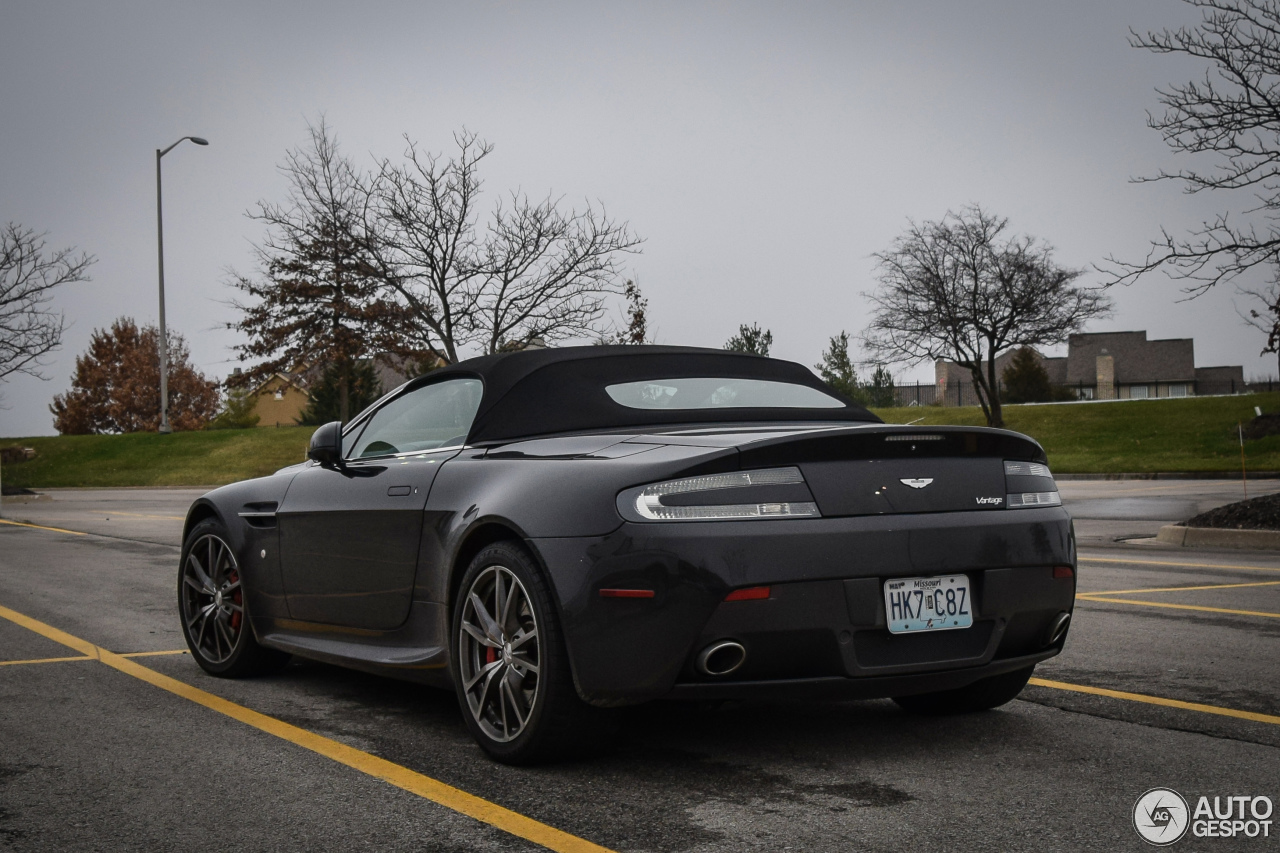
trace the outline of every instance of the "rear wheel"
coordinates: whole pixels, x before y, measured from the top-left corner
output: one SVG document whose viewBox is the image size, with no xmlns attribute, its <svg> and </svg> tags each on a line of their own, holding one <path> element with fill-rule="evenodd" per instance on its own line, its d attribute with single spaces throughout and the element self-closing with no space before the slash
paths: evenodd
<svg viewBox="0 0 1280 853">
<path fill-rule="evenodd" d="M 566 757 L 593 747 L 604 732 L 603 713 L 582 701 L 577 695 L 549 587 L 531 557 L 518 544 L 506 542 L 488 546 L 475 557 L 462 579 L 453 609 L 453 668 L 456 690 L 466 724 L 480 747 L 493 758 L 507 764 L 528 764 Z"/>
<path fill-rule="evenodd" d="M 892 700 L 905 710 L 915 713 L 941 715 L 969 713 L 991 709 L 1007 703 L 1017 697 L 1027 684 L 1035 669 L 1034 665 L 1026 668 L 983 679 L 959 689 L 899 697 Z"/>
<path fill-rule="evenodd" d="M 193 657 L 206 672 L 221 677 L 238 678 L 275 670 L 289 661 L 289 654 L 262 647 L 257 641 L 249 624 L 240 567 L 230 546 L 224 525 L 215 519 L 208 519 L 196 525 L 184 544 L 178 584 L 179 611 L 184 635 Z"/>
</svg>

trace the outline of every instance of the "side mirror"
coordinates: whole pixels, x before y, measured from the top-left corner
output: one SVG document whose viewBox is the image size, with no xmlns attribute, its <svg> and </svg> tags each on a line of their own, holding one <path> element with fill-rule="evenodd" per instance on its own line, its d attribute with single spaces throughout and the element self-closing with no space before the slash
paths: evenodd
<svg viewBox="0 0 1280 853">
<path fill-rule="evenodd" d="M 338 465 L 342 458 L 342 422 L 334 421 L 319 427 L 312 435 L 307 454 L 309 459 L 316 461 L 323 465 Z"/>
</svg>

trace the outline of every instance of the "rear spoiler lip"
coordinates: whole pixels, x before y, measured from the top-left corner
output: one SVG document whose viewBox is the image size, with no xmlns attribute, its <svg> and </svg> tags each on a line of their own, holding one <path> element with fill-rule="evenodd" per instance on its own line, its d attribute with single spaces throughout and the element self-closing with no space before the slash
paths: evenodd
<svg viewBox="0 0 1280 853">
<path fill-rule="evenodd" d="M 966 456 L 999 457 L 1048 464 L 1047 456 L 1042 446 L 1031 437 L 1009 430 L 986 427 L 869 424 L 837 429 L 797 433 L 738 445 L 744 468 L 762 467 L 772 464 L 796 464 L 821 458 L 871 459 L 885 457 L 899 457 L 905 450 L 913 446 L 909 441 L 893 442 L 894 448 L 876 443 L 876 437 L 916 435 L 945 437 L 936 449 L 923 448 L 919 456 Z M 957 439 L 972 435 L 983 447 L 979 450 L 959 446 Z"/>
</svg>

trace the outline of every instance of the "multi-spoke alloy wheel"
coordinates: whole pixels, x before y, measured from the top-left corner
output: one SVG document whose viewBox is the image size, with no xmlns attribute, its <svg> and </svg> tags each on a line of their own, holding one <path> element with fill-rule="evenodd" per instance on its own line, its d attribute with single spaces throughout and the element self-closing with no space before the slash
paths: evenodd
<svg viewBox="0 0 1280 853">
<path fill-rule="evenodd" d="M 181 613 L 192 649 L 211 665 L 225 664 L 236 651 L 245 627 L 243 600 L 239 569 L 233 554 L 223 539 L 212 533 L 206 533 L 195 541 L 187 551 L 182 570 Z"/>
<path fill-rule="evenodd" d="M 484 569 L 472 582 L 464 600 L 459 626 L 459 662 L 462 690 L 473 718 L 486 736 L 499 743 L 511 742 L 525 730 L 539 700 L 541 652 L 537 617 L 526 587 L 509 568 L 494 564 Z"/>
<path fill-rule="evenodd" d="M 262 646 L 256 640 L 246 604 L 249 598 L 240 566 L 228 543 L 232 539 L 219 519 L 209 518 L 197 523 L 187 536 L 182 553 L 178 576 L 178 604 L 184 635 L 194 658 L 206 672 L 219 677 L 236 678 L 274 671 L 287 663 L 290 657 L 288 653 Z"/>
</svg>

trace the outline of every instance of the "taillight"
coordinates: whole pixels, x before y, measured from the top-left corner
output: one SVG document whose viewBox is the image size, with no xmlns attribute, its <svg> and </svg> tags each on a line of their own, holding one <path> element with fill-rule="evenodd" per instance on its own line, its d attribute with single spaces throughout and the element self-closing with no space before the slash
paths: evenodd
<svg viewBox="0 0 1280 853">
<path fill-rule="evenodd" d="M 820 513 L 799 469 L 793 467 L 714 474 L 671 480 L 626 490 L 619 495 L 618 507 L 624 516 L 639 521 L 681 521 L 758 520 L 819 517 Z"/>
<path fill-rule="evenodd" d="M 1006 507 L 1010 509 L 1061 506 L 1062 502 L 1056 484 L 1047 465 L 1035 462 L 1005 460 L 1004 465 L 1006 484 Z"/>
</svg>

